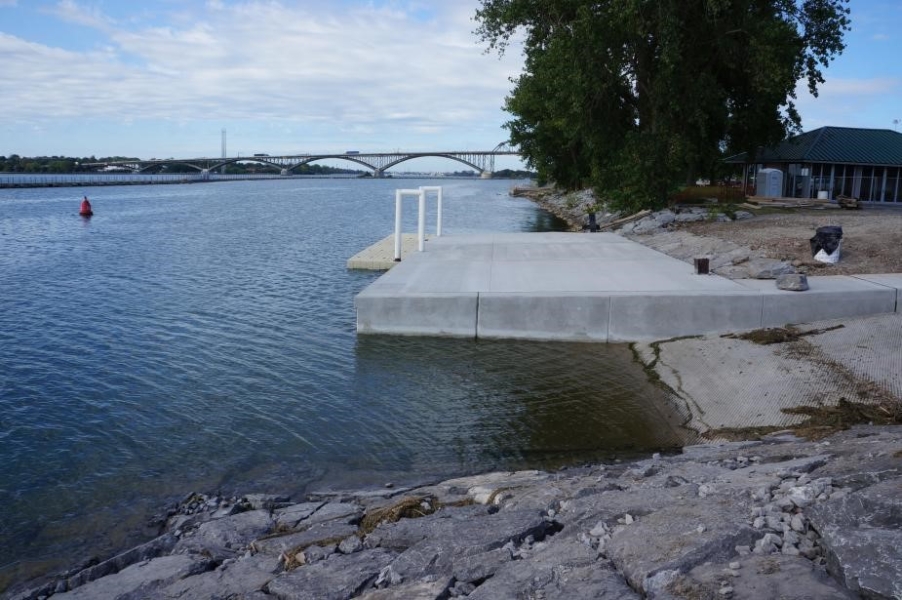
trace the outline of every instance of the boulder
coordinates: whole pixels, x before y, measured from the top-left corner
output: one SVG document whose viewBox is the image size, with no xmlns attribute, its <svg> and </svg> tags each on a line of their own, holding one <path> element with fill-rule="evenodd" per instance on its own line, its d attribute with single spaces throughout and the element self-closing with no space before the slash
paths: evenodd
<svg viewBox="0 0 902 600">
<path fill-rule="evenodd" d="M 776 279 L 779 275 L 796 272 L 794 268 L 789 262 L 760 258 L 751 260 L 746 266 L 750 277 L 756 279 Z"/>
<path fill-rule="evenodd" d="M 778 289 L 790 291 L 807 291 L 809 287 L 806 274 L 797 273 L 785 273 L 777 276 L 776 279 L 776 285 Z"/>
</svg>

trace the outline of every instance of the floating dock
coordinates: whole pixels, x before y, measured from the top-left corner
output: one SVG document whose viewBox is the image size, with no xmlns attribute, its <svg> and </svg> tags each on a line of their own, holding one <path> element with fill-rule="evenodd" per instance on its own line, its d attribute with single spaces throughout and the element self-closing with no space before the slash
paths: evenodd
<svg viewBox="0 0 902 600">
<path fill-rule="evenodd" d="M 374 270 L 387 270 L 400 263 L 394 261 L 394 234 L 391 234 L 348 259 L 347 264 L 347 269 Z M 418 241 L 417 234 L 402 234 L 402 245 L 401 256 L 402 260 L 417 251 Z M 432 237 L 427 235 L 426 239 L 427 243 Z"/>
<path fill-rule="evenodd" d="M 822 320 L 897 312 L 902 274 L 809 277 L 809 291 L 797 292 L 778 290 L 773 280 L 731 280 L 715 275 L 696 275 L 693 266 L 612 233 L 561 233 L 555 232 L 442 236 L 429 241 L 424 252 L 411 252 L 356 297 L 357 331 L 363 334 L 382 334 L 607 342 L 655 341 L 683 336 L 735 332 Z"/>
</svg>

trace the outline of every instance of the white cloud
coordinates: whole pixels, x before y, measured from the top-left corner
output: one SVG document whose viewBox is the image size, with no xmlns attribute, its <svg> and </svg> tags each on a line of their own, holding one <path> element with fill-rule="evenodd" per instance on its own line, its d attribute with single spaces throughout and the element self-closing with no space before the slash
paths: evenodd
<svg viewBox="0 0 902 600">
<path fill-rule="evenodd" d="M 808 94 L 806 82 L 801 82 L 797 87 L 797 106 L 804 119 L 803 128 L 808 130 L 827 125 L 839 126 L 886 127 L 889 121 L 886 112 L 902 88 L 902 78 L 882 77 L 857 79 L 847 78 L 830 78 L 819 87 L 820 95 L 816 98 Z"/>
<path fill-rule="evenodd" d="M 475 3 L 423 2 L 376 7 L 371 3 L 354 6 L 343 3 L 286 5 L 279 2 L 250 2 L 231 4 L 208 0 L 202 13 L 173 15 L 165 26 L 130 29 L 94 9 L 86 9 L 72 0 L 61 0 L 53 11 L 60 18 L 96 29 L 105 35 L 92 52 L 75 52 L 54 48 L 0 33 L 0 53 L 7 67 L 0 71 L 0 88 L 13 91 L 0 95 L 0 109 L 6 118 L 40 122 L 49 116 L 77 118 L 194 120 L 201 119 L 225 122 L 242 119 L 283 122 L 286 126 L 329 123 L 348 131 L 380 130 L 387 126 L 415 132 L 450 131 L 484 122 L 489 114 L 500 125 L 500 107 L 511 85 L 507 79 L 520 71 L 520 57 L 485 55 L 473 34 Z M 437 18 L 420 20 L 415 10 L 439 11 Z"/>
<path fill-rule="evenodd" d="M 108 30 L 112 25 L 112 21 L 103 14 L 98 7 L 83 7 L 73 0 L 59 0 L 56 6 L 45 11 L 64 21 L 73 23 L 102 30 Z"/>
</svg>

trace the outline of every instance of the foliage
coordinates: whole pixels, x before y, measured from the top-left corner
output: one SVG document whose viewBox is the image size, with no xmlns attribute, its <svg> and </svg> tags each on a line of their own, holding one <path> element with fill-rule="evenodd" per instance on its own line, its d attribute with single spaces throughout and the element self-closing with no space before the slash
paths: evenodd
<svg viewBox="0 0 902 600">
<path fill-rule="evenodd" d="M 593 186 L 598 194 L 629 210 L 662 205 L 679 182 L 693 181 L 699 173 L 711 175 L 722 152 L 754 151 L 759 146 L 772 144 L 801 129 L 801 119 L 794 104 L 796 82 L 806 80 L 813 94 L 823 81 L 822 68 L 844 48 L 843 35 L 849 28 L 847 0 L 496 0 L 481 0 L 476 34 L 493 49 L 504 52 L 509 43 L 523 41 L 525 66 L 504 106 L 513 118 L 506 124 L 512 144 L 519 146 L 529 166 L 537 171 L 539 183 L 553 182 L 567 190 Z"/>
<path fill-rule="evenodd" d="M 685 186 L 669 196 L 669 205 L 704 204 L 708 204 L 713 198 L 719 203 L 740 203 L 745 201 L 746 197 L 743 193 L 741 184 L 735 184 L 728 182 L 720 182 L 712 185 L 702 186 Z"/>
<path fill-rule="evenodd" d="M 535 177 L 537 173 L 523 170 L 501 169 L 492 174 L 493 179 L 529 179 Z"/>
</svg>

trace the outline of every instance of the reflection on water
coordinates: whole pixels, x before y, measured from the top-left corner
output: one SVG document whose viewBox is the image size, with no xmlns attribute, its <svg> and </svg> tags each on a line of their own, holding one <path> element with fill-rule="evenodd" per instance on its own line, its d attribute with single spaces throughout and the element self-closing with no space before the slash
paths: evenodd
<svg viewBox="0 0 902 600">
<path fill-rule="evenodd" d="M 406 448 L 413 461 L 421 448 L 434 448 L 428 460 L 463 470 L 559 465 L 568 462 L 607 457 L 624 452 L 676 446 L 683 442 L 680 419 L 659 389 L 650 384 L 625 345 L 613 345 L 407 338 L 386 336 L 360 336 L 357 343 L 355 384 L 359 387 L 358 397 L 395 398 L 394 410 L 373 412 L 399 420 L 386 428 L 385 435 L 399 449 Z M 374 427 L 382 426 L 377 417 Z"/>
</svg>

